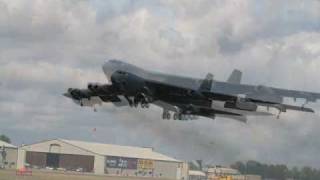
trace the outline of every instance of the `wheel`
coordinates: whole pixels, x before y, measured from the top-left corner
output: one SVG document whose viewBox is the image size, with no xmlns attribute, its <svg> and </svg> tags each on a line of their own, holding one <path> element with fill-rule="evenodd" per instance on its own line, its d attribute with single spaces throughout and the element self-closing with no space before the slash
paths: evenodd
<svg viewBox="0 0 320 180">
<path fill-rule="evenodd" d="M 149 108 L 150 106 L 148 102 L 146 105 L 146 108 Z"/>
<path fill-rule="evenodd" d="M 168 112 L 166 115 L 167 120 L 170 120 L 171 118 L 171 114 Z"/>
<path fill-rule="evenodd" d="M 165 120 L 166 118 L 166 114 L 164 112 L 162 115 L 162 119 Z"/>
<path fill-rule="evenodd" d="M 183 114 L 182 116 L 182 120 L 187 121 L 188 119 L 188 115 L 187 114 Z"/>
<path fill-rule="evenodd" d="M 182 114 L 178 114 L 178 120 L 184 120 L 182 118 Z"/>
<path fill-rule="evenodd" d="M 173 118 L 175 120 L 179 119 L 178 118 L 178 113 L 174 113 Z"/>
</svg>

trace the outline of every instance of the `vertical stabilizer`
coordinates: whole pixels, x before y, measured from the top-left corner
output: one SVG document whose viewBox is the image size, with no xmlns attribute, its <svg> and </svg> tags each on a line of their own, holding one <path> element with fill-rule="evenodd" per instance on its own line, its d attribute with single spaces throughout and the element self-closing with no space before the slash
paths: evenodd
<svg viewBox="0 0 320 180">
<path fill-rule="evenodd" d="M 228 83 L 239 84 L 241 83 L 242 76 L 242 72 L 239 70 L 235 69 L 230 76 L 227 81 Z"/>
<path fill-rule="evenodd" d="M 213 75 L 210 73 L 208 73 L 206 77 L 202 82 L 200 86 L 199 90 L 204 91 L 210 91 L 212 86 L 213 80 Z"/>
</svg>

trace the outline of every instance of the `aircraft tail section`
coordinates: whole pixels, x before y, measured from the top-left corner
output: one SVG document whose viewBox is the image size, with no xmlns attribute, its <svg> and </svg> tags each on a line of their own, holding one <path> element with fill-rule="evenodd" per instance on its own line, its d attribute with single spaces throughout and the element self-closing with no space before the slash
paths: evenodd
<svg viewBox="0 0 320 180">
<path fill-rule="evenodd" d="M 229 83 L 236 84 L 240 84 L 241 82 L 242 76 L 242 72 L 239 70 L 235 69 L 230 76 L 227 81 Z"/>
<path fill-rule="evenodd" d="M 199 89 L 201 91 L 210 91 L 212 86 L 213 80 L 213 75 L 210 73 L 208 73 L 206 77 L 202 82 Z"/>
</svg>

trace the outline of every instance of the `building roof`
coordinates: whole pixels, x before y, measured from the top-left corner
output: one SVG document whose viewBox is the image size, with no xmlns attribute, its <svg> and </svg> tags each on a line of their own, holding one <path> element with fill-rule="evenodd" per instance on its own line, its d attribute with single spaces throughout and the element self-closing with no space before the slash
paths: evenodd
<svg viewBox="0 0 320 180">
<path fill-rule="evenodd" d="M 77 147 L 90 151 L 94 153 L 99 154 L 105 156 L 109 156 L 126 157 L 130 158 L 147 159 L 154 160 L 167 161 L 180 162 L 180 161 L 162 154 L 155 152 L 154 152 L 152 148 L 144 148 L 138 147 L 126 146 L 107 144 L 89 142 L 79 141 L 60 139 L 58 139 L 58 140 Z"/>
<path fill-rule="evenodd" d="M 206 176 L 205 172 L 201 171 L 193 170 L 189 170 L 189 175 L 192 176 L 201 176 L 205 177 Z"/>
<path fill-rule="evenodd" d="M 6 142 L 0 140 L 0 147 L 4 147 L 3 146 L 7 148 L 17 148 L 17 147 L 13 145 Z"/>
<path fill-rule="evenodd" d="M 238 170 L 230 168 L 224 167 L 219 167 L 217 166 L 215 167 L 208 168 L 207 172 L 210 173 L 221 175 L 221 174 L 224 175 L 236 175 L 241 173 Z"/>
</svg>

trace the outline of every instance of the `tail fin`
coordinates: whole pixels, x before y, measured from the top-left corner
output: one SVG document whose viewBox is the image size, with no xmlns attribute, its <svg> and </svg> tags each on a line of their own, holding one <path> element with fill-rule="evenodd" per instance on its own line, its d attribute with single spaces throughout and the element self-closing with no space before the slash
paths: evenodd
<svg viewBox="0 0 320 180">
<path fill-rule="evenodd" d="M 227 81 L 228 83 L 239 84 L 241 83 L 242 76 L 242 72 L 239 70 L 235 69 L 230 76 Z"/>
<path fill-rule="evenodd" d="M 206 77 L 202 82 L 200 86 L 199 90 L 204 91 L 210 91 L 212 86 L 213 80 L 213 75 L 210 73 L 208 73 Z"/>
</svg>

